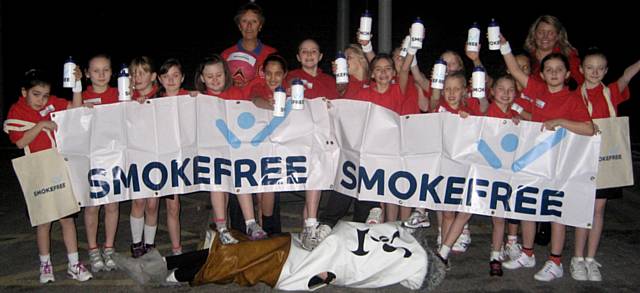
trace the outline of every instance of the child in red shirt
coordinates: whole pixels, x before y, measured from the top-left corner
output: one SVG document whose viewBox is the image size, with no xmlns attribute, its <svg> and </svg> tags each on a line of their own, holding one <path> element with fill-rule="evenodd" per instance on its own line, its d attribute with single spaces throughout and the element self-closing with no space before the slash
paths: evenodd
<svg viewBox="0 0 640 293">
<path fill-rule="evenodd" d="M 87 88 L 82 94 L 83 103 L 90 103 L 96 105 L 105 104 L 109 104 L 118 102 L 118 92 L 117 88 L 108 86 L 112 75 L 112 66 L 110 57 L 101 53 L 91 58 L 88 63 L 88 66 L 85 73 L 91 84 Z"/>
<path fill-rule="evenodd" d="M 306 39 L 300 43 L 296 57 L 301 64 L 301 68 L 289 72 L 286 83 L 289 86 L 294 79 L 300 79 L 305 87 L 305 98 L 311 99 L 319 97 L 325 97 L 329 99 L 334 99 L 339 96 L 336 86 L 336 82 L 334 77 L 323 72 L 318 66 L 323 57 L 318 44 L 314 39 Z"/>
</svg>

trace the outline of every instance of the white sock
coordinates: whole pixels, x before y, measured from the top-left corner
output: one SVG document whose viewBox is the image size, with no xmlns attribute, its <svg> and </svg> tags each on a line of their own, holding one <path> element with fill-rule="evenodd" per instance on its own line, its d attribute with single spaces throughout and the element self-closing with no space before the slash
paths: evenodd
<svg viewBox="0 0 640 293">
<path fill-rule="evenodd" d="M 305 221 L 305 227 L 315 226 L 317 223 L 317 218 L 307 218 Z"/>
<path fill-rule="evenodd" d="M 175 275 L 175 271 L 173 272 L 172 272 L 167 276 L 166 281 L 168 282 L 172 282 L 176 283 L 180 282 L 176 279 Z"/>
<path fill-rule="evenodd" d="M 256 222 L 254 218 L 248 220 L 247 221 L 246 219 L 245 224 L 247 227 L 251 225 L 251 224 L 255 224 Z"/>
<path fill-rule="evenodd" d="M 132 237 L 132 242 L 134 243 L 138 243 L 142 242 L 142 238 L 144 229 L 144 217 L 138 218 L 136 218 L 132 216 L 130 216 L 130 222 Z"/>
<path fill-rule="evenodd" d="M 144 225 L 144 232 L 145 244 L 154 244 L 157 227 L 157 225 L 155 226 Z"/>
<path fill-rule="evenodd" d="M 517 243 L 518 239 L 517 235 L 508 235 L 507 238 L 507 243 L 509 244 L 513 244 Z"/>
<path fill-rule="evenodd" d="M 78 252 L 73 252 L 75 253 L 70 253 L 66 256 L 68 256 L 69 265 L 72 266 L 78 264 L 79 260 L 79 257 Z"/>
<path fill-rule="evenodd" d="M 585 261 L 585 258 L 583 257 L 572 257 L 578 261 Z"/>
<path fill-rule="evenodd" d="M 495 260 L 500 261 L 500 251 L 491 251 L 490 261 L 491 259 L 491 261 Z"/>
<path fill-rule="evenodd" d="M 39 255 L 40 262 L 42 263 L 46 263 L 50 262 L 50 254 L 46 254 L 48 255 Z"/>
<path fill-rule="evenodd" d="M 219 232 L 226 229 L 227 227 L 226 228 L 227 224 L 226 221 L 217 221 L 216 223 L 215 221 L 216 228 L 218 232 Z"/>
<path fill-rule="evenodd" d="M 438 252 L 441 257 L 445 259 L 448 259 L 448 256 L 450 252 L 451 248 L 448 246 L 443 244 L 440 248 Z"/>
<path fill-rule="evenodd" d="M 583 259 L 587 262 L 592 262 L 596 260 L 592 257 L 587 257 Z"/>
</svg>

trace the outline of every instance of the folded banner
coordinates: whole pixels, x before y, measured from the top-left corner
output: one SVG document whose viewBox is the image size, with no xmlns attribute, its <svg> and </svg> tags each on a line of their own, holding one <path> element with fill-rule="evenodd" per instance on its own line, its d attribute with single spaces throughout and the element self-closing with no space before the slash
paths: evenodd
<svg viewBox="0 0 640 293">
<path fill-rule="evenodd" d="M 580 227 L 590 226 L 593 207 L 600 138 L 575 135 L 561 128 L 556 131 L 541 131 L 540 123 L 522 122 L 517 126 L 509 120 L 480 117 L 461 118 L 448 113 L 402 116 L 370 103 L 348 100 L 325 101 L 320 99 L 305 101 L 305 110 L 287 110 L 284 118 L 273 117 L 270 111 L 258 109 L 249 102 L 227 101 L 208 96 L 199 96 L 195 98 L 177 97 L 149 100 L 146 104 L 126 103 L 70 110 L 58 113 L 54 119 L 58 124 L 59 151 L 68 159 L 74 190 L 82 205 L 97 205 L 115 201 L 205 190 L 227 191 L 237 193 L 316 189 L 332 189 L 361 199 L 441 210 L 453 210 L 527 220 L 556 221 Z"/>
</svg>

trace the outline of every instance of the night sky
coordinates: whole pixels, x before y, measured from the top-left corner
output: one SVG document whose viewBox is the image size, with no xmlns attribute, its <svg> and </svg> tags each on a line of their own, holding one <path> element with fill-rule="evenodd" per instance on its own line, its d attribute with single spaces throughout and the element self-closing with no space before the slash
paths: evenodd
<svg viewBox="0 0 640 293">
<path fill-rule="evenodd" d="M 87 1 L 80 3 L 49 1 L 6 1 L 0 5 L 1 16 L 3 83 L 3 117 L 18 97 L 21 77 L 26 70 L 36 67 L 49 71 L 57 80 L 61 80 L 63 63 L 70 54 L 84 68 L 88 58 L 98 53 L 111 55 L 115 73 L 120 63 L 128 63 L 134 56 L 149 55 L 158 65 L 171 56 L 182 60 L 186 72 L 185 87 L 191 88 L 194 68 L 203 57 L 213 52 L 218 53 L 238 41 L 240 34 L 233 20 L 236 10 L 247 1 L 208 1 L 211 3 L 183 1 L 168 2 L 106 1 Z M 423 19 L 426 29 L 426 44 L 417 55 L 423 72 L 428 72 L 437 56 L 448 48 L 463 53 L 468 26 L 475 21 L 481 24 L 483 37 L 490 18 L 496 18 L 500 23 L 502 33 L 508 38 L 514 50 L 521 47 L 530 25 L 539 15 L 550 14 L 559 17 L 568 30 L 570 42 L 581 52 L 594 45 L 606 51 L 609 61 L 609 70 L 604 83 L 616 81 L 625 68 L 640 58 L 637 47 L 638 25 L 634 9 L 621 7 L 617 11 L 603 4 L 583 9 L 562 9 L 549 6 L 534 8 L 523 5 L 534 2 L 511 2 L 509 7 L 478 7 L 460 2 L 443 1 L 434 6 L 434 1 L 397 1 L 393 2 L 393 46 L 398 46 L 416 15 Z M 325 56 L 320 66 L 327 72 L 336 51 L 336 0 L 258 1 L 264 10 L 267 19 L 260 36 L 263 42 L 277 48 L 288 61 L 291 70 L 299 67 L 295 55 L 298 43 L 305 38 L 317 39 Z M 374 14 L 374 35 L 376 31 L 377 1 L 350 0 L 350 34 L 353 41 L 359 22 L 359 15 L 368 7 Z M 484 37 L 481 58 L 491 73 L 499 71 L 502 65 L 499 53 L 488 51 Z M 635 97 L 620 106 L 620 115 L 630 116 L 633 125 L 640 98 Z M 61 89 L 61 82 L 54 85 L 53 94 L 70 98 L 71 92 Z M 640 90 L 640 76 L 636 76 L 631 85 L 632 95 Z M 640 141 L 639 130 L 632 127 L 632 140 Z M 472 63 L 465 60 L 468 73 Z M 425 3 L 423 7 L 417 7 L 416 3 Z"/>
</svg>

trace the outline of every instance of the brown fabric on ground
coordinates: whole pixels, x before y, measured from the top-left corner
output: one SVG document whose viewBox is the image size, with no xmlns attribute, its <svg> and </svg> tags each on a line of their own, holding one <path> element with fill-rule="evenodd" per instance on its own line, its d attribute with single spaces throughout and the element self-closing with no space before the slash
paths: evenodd
<svg viewBox="0 0 640 293">
<path fill-rule="evenodd" d="M 285 234 L 262 240 L 254 241 L 249 240 L 244 234 L 232 230 L 232 235 L 241 242 L 237 244 L 231 245 L 222 245 L 216 237 L 213 242 L 206 262 L 196 275 L 191 283 L 192 286 L 200 285 L 209 283 L 224 284 L 233 282 L 243 286 L 252 286 L 260 282 L 262 282 L 272 287 L 276 285 L 281 271 L 289 253 L 291 238 L 290 234 Z"/>
</svg>

